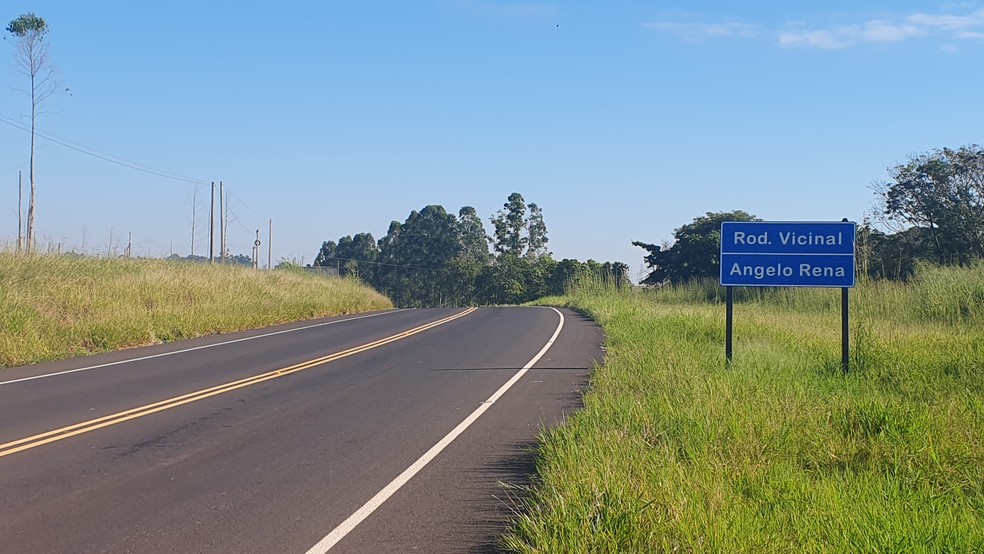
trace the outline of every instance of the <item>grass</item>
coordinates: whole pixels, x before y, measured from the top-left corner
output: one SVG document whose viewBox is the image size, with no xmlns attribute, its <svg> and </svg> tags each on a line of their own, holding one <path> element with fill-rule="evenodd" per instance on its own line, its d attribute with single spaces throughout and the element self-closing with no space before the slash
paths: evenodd
<svg viewBox="0 0 984 554">
<path fill-rule="evenodd" d="M 724 307 L 708 284 L 643 292 L 619 292 L 596 285 L 544 302 L 575 307 L 597 318 L 607 334 L 607 363 L 595 371 L 584 409 L 542 437 L 536 483 L 512 531 L 503 539 L 509 551 L 523 552 L 984 552 L 984 266 L 960 269 L 926 269 L 911 283 L 865 282 L 852 290 L 852 372 L 840 373 L 840 291 L 805 289 L 742 290 L 735 311 L 735 361 L 729 370 L 724 365 Z"/>
<path fill-rule="evenodd" d="M 71 255 L 22 256 L 0 252 L 0 368 L 213 334 L 261 327 L 292 321 L 342 314 L 392 308 L 389 300 L 355 281 L 322 278 L 295 271 L 257 271 L 242 267 L 196 264 L 155 260 L 97 259 Z"/>
</svg>

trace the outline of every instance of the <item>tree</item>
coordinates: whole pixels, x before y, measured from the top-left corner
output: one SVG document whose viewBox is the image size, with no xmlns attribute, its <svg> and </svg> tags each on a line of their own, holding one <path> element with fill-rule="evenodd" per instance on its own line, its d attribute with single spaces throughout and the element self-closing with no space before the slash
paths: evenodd
<svg viewBox="0 0 984 554">
<path fill-rule="evenodd" d="M 628 266 L 620 263 L 579 262 L 575 260 L 566 260 L 559 264 L 545 250 L 546 230 L 541 213 L 534 203 L 529 205 L 529 216 L 525 216 L 526 204 L 517 192 L 512 195 L 498 218 L 501 228 L 513 233 L 527 249 L 519 255 L 501 251 L 493 260 L 484 227 L 474 208 L 467 206 L 460 209 L 457 218 L 438 205 L 431 205 L 411 213 L 405 222 L 391 221 L 387 234 L 376 242 L 366 233 L 324 242 L 314 262 L 315 266 L 339 267 L 341 274 L 356 273 L 400 307 L 461 306 L 479 304 L 513 304 L 527 302 L 549 294 L 563 294 L 567 285 L 576 284 L 578 276 L 592 276 L 618 285 L 625 284 Z M 375 261 L 371 272 L 352 261 Z M 510 206 L 515 217 L 509 218 Z"/>
<path fill-rule="evenodd" d="M 353 276 L 372 284 L 375 271 L 374 265 L 379 255 L 378 246 L 373 236 L 369 233 L 360 233 L 353 236 L 345 236 L 340 238 L 337 243 L 333 241 L 324 242 L 313 263 L 314 267 L 326 267 L 337 268 L 340 277 Z"/>
<path fill-rule="evenodd" d="M 313 263 L 313 266 L 318 267 L 335 267 L 338 260 L 338 244 L 334 241 L 324 241 Z"/>
<path fill-rule="evenodd" d="M 494 229 L 493 243 L 496 254 L 501 255 L 507 254 L 519 257 L 536 257 L 550 254 L 546 251 L 547 235 L 547 229 L 543 219 L 542 210 L 534 203 L 526 204 L 522 195 L 514 192 L 508 198 L 502 209 L 491 219 Z"/>
<path fill-rule="evenodd" d="M 928 229 L 920 227 L 911 227 L 903 231 L 891 234 L 886 234 L 875 228 L 867 220 L 858 227 L 856 242 L 858 272 L 874 279 L 906 280 L 915 275 L 919 260 L 932 260 L 935 256 L 932 236 Z"/>
<path fill-rule="evenodd" d="M 550 276 L 548 283 L 549 294 L 558 296 L 563 295 L 578 285 L 586 277 L 586 269 L 582 263 L 574 259 L 563 259 L 555 264 Z"/>
<path fill-rule="evenodd" d="M 189 195 L 189 201 L 191 208 L 191 215 L 189 218 L 191 229 L 191 247 L 190 256 L 195 257 L 196 237 L 196 231 L 197 221 L 202 208 L 199 203 L 199 184 L 195 182 L 193 190 Z"/>
<path fill-rule="evenodd" d="M 899 223 L 924 229 L 930 234 L 936 263 L 954 263 L 965 264 L 974 259 L 984 258 L 984 149 L 975 144 L 954 150 L 946 148 L 910 158 L 908 162 L 888 169 L 892 182 L 875 184 L 874 189 L 882 203 L 880 216 L 887 223 Z"/>
<path fill-rule="evenodd" d="M 494 249 L 499 254 L 509 254 L 521 257 L 527 244 L 527 240 L 523 233 L 526 226 L 526 206 L 525 201 L 521 194 L 515 192 L 510 194 L 506 202 L 503 206 L 491 220 L 494 227 Z"/>
<path fill-rule="evenodd" d="M 479 303 L 491 305 L 502 304 L 516 304 L 524 302 L 529 298 L 530 266 L 530 261 L 510 253 L 505 253 L 497 257 L 495 263 L 483 269 L 476 281 L 476 296 Z"/>
<path fill-rule="evenodd" d="M 538 205 L 534 203 L 529 203 L 529 215 L 527 223 L 527 256 L 537 257 L 550 254 L 546 249 L 546 243 L 548 242 L 546 225 L 543 219 L 542 211 Z"/>
<path fill-rule="evenodd" d="M 644 258 L 646 265 L 653 270 L 641 283 L 647 285 L 678 284 L 702 278 L 719 276 L 720 269 L 721 223 L 728 221 L 759 221 L 761 220 L 743 211 L 707 213 L 694 219 L 692 222 L 674 230 L 674 243 L 669 247 L 633 241 L 633 245 L 643 248 L 650 253 Z"/>
<path fill-rule="evenodd" d="M 458 218 L 459 256 L 463 261 L 485 266 L 490 259 L 488 238 L 481 220 L 474 207 L 469 206 L 460 208 Z"/>
<path fill-rule="evenodd" d="M 49 29 L 45 20 L 32 13 L 26 13 L 10 22 L 6 30 L 17 38 L 15 59 L 20 69 L 30 79 L 31 115 L 31 138 L 29 179 L 30 187 L 28 209 L 26 240 L 26 251 L 29 255 L 33 250 L 34 243 L 35 199 L 36 188 L 35 171 L 35 152 L 36 120 L 42 105 L 54 92 L 53 69 L 48 60 L 48 45 L 45 39 Z"/>
<path fill-rule="evenodd" d="M 413 210 L 404 223 L 392 222 L 390 232 L 380 242 L 380 270 L 375 282 L 377 289 L 390 297 L 399 306 L 408 307 L 438 306 L 451 304 L 450 285 L 450 275 L 447 268 L 460 252 L 458 227 L 456 218 L 439 205 L 428 205 L 419 212 Z"/>
<path fill-rule="evenodd" d="M 345 236 L 339 240 L 337 256 L 344 261 L 341 276 L 351 275 L 361 279 L 366 282 L 372 282 L 374 266 L 379 253 L 375 238 L 369 233 L 360 233 L 352 237 Z"/>
<path fill-rule="evenodd" d="M 629 278 L 630 267 L 626 264 L 621 262 L 606 262 L 602 264 L 601 273 L 602 279 L 612 284 L 619 290 L 632 284 Z"/>
</svg>

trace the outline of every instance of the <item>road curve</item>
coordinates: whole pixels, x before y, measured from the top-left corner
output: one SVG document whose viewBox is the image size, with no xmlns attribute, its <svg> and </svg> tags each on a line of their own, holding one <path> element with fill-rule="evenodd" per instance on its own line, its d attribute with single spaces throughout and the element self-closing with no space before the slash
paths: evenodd
<svg viewBox="0 0 984 554">
<path fill-rule="evenodd" d="M 0 371 L 0 552 L 493 552 L 517 496 L 511 485 L 524 484 L 532 470 L 530 449 L 541 426 L 554 424 L 577 407 L 590 370 L 601 358 L 602 334 L 596 325 L 572 311 L 541 308 L 405 310 L 336 318 Z M 517 375 L 536 358 L 528 373 Z"/>
</svg>

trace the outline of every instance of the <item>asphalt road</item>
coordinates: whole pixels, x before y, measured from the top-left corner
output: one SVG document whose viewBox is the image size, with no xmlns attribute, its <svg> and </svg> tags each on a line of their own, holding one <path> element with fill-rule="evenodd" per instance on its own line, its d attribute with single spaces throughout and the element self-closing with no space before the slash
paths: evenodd
<svg viewBox="0 0 984 554">
<path fill-rule="evenodd" d="M 602 336 L 599 327 L 572 311 L 544 308 L 410 310 L 341 317 L 0 371 L 0 553 L 247 552 L 495 552 L 499 537 L 533 468 L 531 450 L 539 431 L 577 409 L 589 372 L 602 357 Z"/>
</svg>

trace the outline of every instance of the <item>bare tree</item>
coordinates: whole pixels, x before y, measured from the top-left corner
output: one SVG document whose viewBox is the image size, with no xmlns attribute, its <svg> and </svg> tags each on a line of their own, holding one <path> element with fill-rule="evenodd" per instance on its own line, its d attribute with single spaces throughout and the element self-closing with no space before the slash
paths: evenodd
<svg viewBox="0 0 984 554">
<path fill-rule="evenodd" d="M 196 226 L 199 215 L 202 208 L 199 203 L 199 183 L 195 183 L 193 191 L 190 195 L 191 215 L 189 219 L 191 226 L 191 250 L 190 254 L 193 258 L 195 254 L 196 238 Z"/>
<path fill-rule="evenodd" d="M 45 39 L 49 29 L 44 19 L 28 12 L 11 21 L 5 29 L 17 38 L 15 58 L 22 73 L 30 78 L 31 116 L 31 143 L 29 176 L 30 188 L 27 219 L 26 250 L 28 254 L 32 253 L 34 245 L 35 197 L 36 186 L 35 175 L 35 150 L 36 122 L 41 106 L 55 92 L 55 84 L 53 78 L 53 69 L 48 60 L 48 45 Z"/>
</svg>

